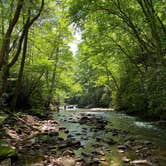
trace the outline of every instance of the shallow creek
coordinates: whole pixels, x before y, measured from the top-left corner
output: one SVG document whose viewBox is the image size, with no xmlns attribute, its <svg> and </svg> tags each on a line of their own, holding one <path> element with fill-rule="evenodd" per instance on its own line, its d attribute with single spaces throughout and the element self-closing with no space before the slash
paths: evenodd
<svg viewBox="0 0 166 166">
<path fill-rule="evenodd" d="M 54 114 L 53 118 L 58 121 L 66 127 L 69 131 L 70 136 L 73 137 L 81 142 L 82 147 L 75 151 L 77 157 L 85 157 L 87 161 L 91 153 L 99 147 L 105 154 L 105 157 L 107 161 L 105 165 L 121 166 L 126 165 L 122 159 L 124 156 L 132 160 L 144 159 L 146 155 L 148 159 L 148 153 L 141 158 L 137 153 L 147 153 L 151 150 L 150 158 L 153 162 L 153 165 L 160 166 L 165 166 L 166 162 L 166 128 L 160 128 L 156 126 L 149 122 L 145 122 L 135 117 L 127 116 L 128 115 L 112 112 L 90 112 L 87 110 L 77 110 L 73 111 L 61 111 L 57 114 Z M 88 125 L 83 123 L 81 124 L 76 121 L 73 121 L 73 117 L 77 117 L 80 113 L 84 115 L 91 116 L 100 117 L 108 122 L 104 129 L 92 130 L 94 124 Z M 134 151 L 125 149 L 125 152 L 119 153 L 118 149 L 118 145 L 124 145 L 126 141 L 130 143 L 128 140 L 131 140 L 137 142 L 134 146 L 136 147 Z M 109 143 L 101 141 L 96 141 L 96 137 L 103 138 L 112 139 L 118 142 L 114 145 L 110 145 Z M 67 136 L 64 134 L 60 135 L 65 138 Z M 140 152 L 144 148 L 146 152 Z M 115 132 L 112 132 L 111 128 L 115 130 Z M 141 147 L 142 144 L 146 145 Z M 95 144 L 99 144 L 96 147 Z M 100 165 L 104 165 L 104 163 Z M 140 150 L 139 148 L 140 145 Z"/>
<path fill-rule="evenodd" d="M 66 151 L 74 152 L 74 160 L 81 164 L 76 164 L 76 166 L 128 166 L 132 165 L 141 166 L 166 166 L 166 127 L 162 128 L 157 126 L 152 123 L 143 121 L 138 118 L 119 113 L 113 112 L 91 112 L 88 110 L 67 110 L 65 111 L 55 112 L 51 118 L 61 124 L 62 128 L 59 132 L 47 133 L 40 134 L 22 143 L 21 144 L 22 149 L 19 150 L 19 156 L 18 161 L 14 166 L 53 166 L 56 164 L 44 164 L 42 163 L 48 160 L 43 156 L 53 156 L 53 158 L 61 158 Z M 147 161 L 147 163 L 141 164 L 142 165 L 131 163 L 136 161 Z M 8 164 L 4 165 L 2 166 L 8 166 Z M 68 164 L 64 166 L 69 166 Z"/>
</svg>

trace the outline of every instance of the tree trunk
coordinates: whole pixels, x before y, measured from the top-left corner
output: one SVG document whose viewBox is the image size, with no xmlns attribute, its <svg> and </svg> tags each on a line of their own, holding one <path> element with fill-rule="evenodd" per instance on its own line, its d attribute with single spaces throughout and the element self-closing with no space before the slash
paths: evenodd
<svg viewBox="0 0 166 166">
<path fill-rule="evenodd" d="M 2 66 L 7 63 L 9 50 L 10 42 L 11 35 L 16 24 L 17 24 L 21 11 L 21 10 L 23 6 L 23 1 L 25 0 L 19 0 L 17 4 L 16 10 L 13 18 L 9 25 L 9 26 L 5 35 L 4 36 L 2 43 L 2 46 L 0 50 L 0 71 L 2 67 Z"/>
<path fill-rule="evenodd" d="M 55 62 L 53 71 L 52 76 L 51 84 L 50 89 L 49 95 L 49 99 L 48 99 L 50 103 L 53 99 L 53 93 L 55 89 L 55 83 L 56 75 L 57 65 L 59 57 L 59 49 L 57 46 L 56 55 Z"/>
<path fill-rule="evenodd" d="M 22 57 L 19 71 L 18 78 L 16 85 L 16 86 L 13 99 L 11 105 L 11 111 L 14 111 L 17 103 L 18 95 L 20 94 L 21 90 L 22 81 L 24 69 L 25 62 L 26 56 L 27 45 L 28 37 L 28 28 L 25 34 L 23 49 Z"/>
</svg>

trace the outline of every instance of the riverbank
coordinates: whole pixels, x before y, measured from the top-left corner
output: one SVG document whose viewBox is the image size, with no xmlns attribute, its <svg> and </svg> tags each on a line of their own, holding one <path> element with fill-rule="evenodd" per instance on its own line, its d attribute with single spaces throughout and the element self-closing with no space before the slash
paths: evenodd
<svg viewBox="0 0 166 166">
<path fill-rule="evenodd" d="M 76 163 L 76 159 L 75 159 L 71 150 L 68 150 L 68 148 L 72 147 L 76 149 L 80 147 L 80 142 L 74 139 L 70 138 L 64 140 L 60 135 L 63 133 L 68 133 L 68 131 L 65 127 L 61 125 L 56 121 L 51 119 L 47 120 L 42 120 L 35 116 L 25 114 L 20 116 L 7 118 L 3 122 L 0 126 L 2 130 L 0 132 L 1 137 L 0 148 L 0 165 L 3 166 L 10 166 L 8 165 L 17 166 L 32 165 L 36 164 L 42 166 L 51 164 L 54 165 L 64 165 L 69 166 L 68 163 Z"/>
<path fill-rule="evenodd" d="M 149 135 L 145 136 L 149 131 L 152 131 L 149 124 L 138 122 L 131 117 L 113 112 L 105 111 L 104 112 L 100 111 L 80 110 L 73 111 L 60 111 L 59 113 L 55 113 L 48 119 L 41 119 L 35 116 L 29 115 L 22 115 L 5 120 L 1 126 L 3 133 L 1 130 L 1 150 L 5 147 L 9 147 L 13 150 L 8 152 L 7 159 L 2 162 L 3 166 L 7 166 L 11 161 L 13 166 L 47 166 L 52 164 L 54 166 L 93 166 L 97 165 L 104 166 L 115 166 L 142 165 L 146 166 L 153 165 L 159 165 L 164 166 L 165 159 L 164 146 L 160 145 L 153 141 Z M 161 139 L 156 136 L 152 133 L 154 139 Z M 138 130 L 141 125 L 147 127 Z M 140 137 L 140 130 L 144 136 L 145 137 Z M 132 126 L 134 122 L 135 127 Z M 164 145 L 164 139 L 162 144 Z"/>
</svg>

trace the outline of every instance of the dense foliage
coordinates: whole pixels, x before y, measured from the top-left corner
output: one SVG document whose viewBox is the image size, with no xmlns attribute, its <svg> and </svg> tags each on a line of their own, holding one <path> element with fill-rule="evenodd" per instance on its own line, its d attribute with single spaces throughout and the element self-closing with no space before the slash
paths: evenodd
<svg viewBox="0 0 166 166">
<path fill-rule="evenodd" d="M 96 103 L 96 96 L 99 106 L 106 106 L 113 105 L 116 109 L 147 116 L 166 118 L 166 107 L 165 103 L 166 99 L 166 32 L 166 20 L 165 9 L 166 5 L 165 1 L 145 0 L 133 0 L 129 1 L 123 0 L 99 0 L 95 1 L 91 0 L 83 0 L 81 1 L 73 0 L 70 12 L 73 20 L 82 30 L 82 35 L 83 41 L 80 45 L 78 54 L 79 70 L 79 81 L 83 88 L 83 92 L 79 98 L 82 105 L 82 101 L 87 104 L 87 96 Z M 93 101 L 89 103 L 93 104 Z"/>
<path fill-rule="evenodd" d="M 113 107 L 118 110 L 122 110 L 131 113 L 165 119 L 166 117 L 166 15 L 165 10 L 166 4 L 165 0 L 78 0 L 56 0 L 58 1 L 48 0 L 27 1 L 23 0 L 0 0 L 0 20 L 1 24 L 0 31 L 0 88 L 1 108 L 6 107 L 13 111 L 17 108 L 30 108 L 47 106 L 51 103 L 57 106 L 65 102 L 75 104 L 77 104 L 82 107 Z M 73 40 L 74 27 L 81 32 L 78 33 L 82 36 L 77 53 L 73 55 L 70 46 Z"/>
<path fill-rule="evenodd" d="M 67 2 L 59 2 L 39 0 L 40 1 L 26 1 L 22 0 L 6 1 L 2 0 L 0 10 L 1 16 L 0 57 L 0 74 L 1 78 L 0 83 L 1 106 L 9 107 L 12 111 L 16 108 L 42 107 L 50 103 L 54 103 L 57 105 L 63 101 L 69 90 L 73 80 L 71 78 L 73 71 L 72 67 L 74 63 L 72 53 L 68 44 L 72 39 L 72 33 L 71 31 L 67 8 Z"/>
</svg>

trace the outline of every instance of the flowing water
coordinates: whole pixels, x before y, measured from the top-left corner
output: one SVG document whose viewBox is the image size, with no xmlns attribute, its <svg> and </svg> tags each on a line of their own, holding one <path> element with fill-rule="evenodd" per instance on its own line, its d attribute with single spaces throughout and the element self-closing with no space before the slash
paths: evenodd
<svg viewBox="0 0 166 166">
<path fill-rule="evenodd" d="M 70 110 L 68 111 L 61 111 L 53 116 L 55 120 L 58 120 L 62 124 L 69 130 L 69 134 L 73 137 L 81 141 L 82 147 L 78 150 L 75 151 L 78 157 L 82 157 L 82 154 L 91 154 L 89 153 L 95 150 L 94 145 L 98 143 L 101 144 L 101 148 L 106 152 L 106 157 L 109 164 L 115 166 L 120 166 L 124 165 L 120 158 L 121 157 L 117 151 L 117 145 L 109 145 L 102 142 L 96 142 L 96 137 L 111 138 L 115 140 L 120 144 L 124 143 L 124 140 L 132 137 L 134 139 L 138 141 L 152 143 L 153 145 L 153 158 L 155 157 L 157 161 L 154 165 L 159 166 L 166 166 L 166 128 L 160 128 L 156 126 L 149 122 L 141 121 L 139 118 L 128 116 L 124 114 L 113 112 L 91 112 L 83 110 Z M 70 117 L 76 116 L 82 112 L 86 115 L 94 115 L 102 118 L 109 121 L 106 127 L 108 128 L 119 129 L 123 131 L 127 131 L 130 133 L 126 135 L 113 136 L 112 133 L 107 130 L 102 129 L 98 130 L 91 130 L 91 127 L 85 124 L 75 123 L 69 121 Z M 132 160 L 137 159 L 133 152 L 128 151 L 126 155 Z"/>
</svg>

